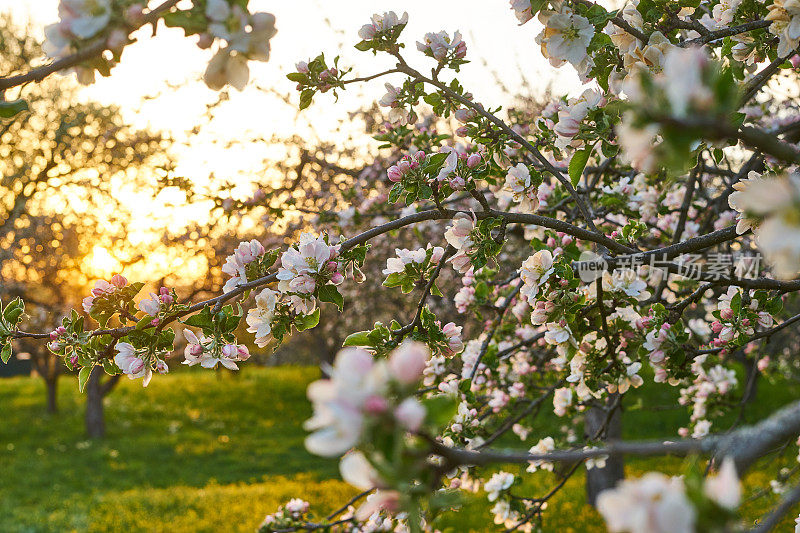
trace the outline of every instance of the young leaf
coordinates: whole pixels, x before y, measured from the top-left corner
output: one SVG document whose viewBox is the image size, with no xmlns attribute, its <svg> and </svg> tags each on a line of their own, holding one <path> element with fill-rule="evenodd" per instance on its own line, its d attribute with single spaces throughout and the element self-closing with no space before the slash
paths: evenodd
<svg viewBox="0 0 800 533">
<path fill-rule="evenodd" d="M 579 182 L 591 153 L 591 148 L 586 148 L 586 149 L 576 152 L 573 156 L 569 164 L 568 169 L 569 176 L 573 187 L 576 187 Z"/>
<path fill-rule="evenodd" d="M 0 360 L 1 358 L 3 363 L 7 363 L 10 358 L 12 352 L 11 345 L 10 341 L 7 341 L 0 351 Z"/>
<path fill-rule="evenodd" d="M 366 346 L 370 345 L 369 337 L 370 331 L 361 331 L 349 335 L 345 340 L 343 344 L 344 347 L 351 346 Z"/>
<path fill-rule="evenodd" d="M 295 318 L 295 326 L 298 331 L 302 331 L 313 328 L 319 323 L 320 314 L 320 310 L 318 307 L 312 314 L 308 315 L 301 315 Z"/>
<path fill-rule="evenodd" d="M 333 303 L 337 306 L 340 311 L 343 309 L 344 301 L 342 296 L 334 285 L 330 284 L 326 284 L 319 289 L 318 294 L 319 299 L 323 302 Z"/>
<path fill-rule="evenodd" d="M 88 380 L 92 370 L 92 367 L 86 366 L 79 371 L 78 379 L 79 383 L 79 391 L 82 392 L 84 391 L 86 383 Z"/>
</svg>

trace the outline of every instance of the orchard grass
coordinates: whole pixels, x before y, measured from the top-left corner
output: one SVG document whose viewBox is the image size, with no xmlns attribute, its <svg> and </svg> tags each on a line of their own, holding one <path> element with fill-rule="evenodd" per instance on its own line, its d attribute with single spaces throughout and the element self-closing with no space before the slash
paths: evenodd
<svg viewBox="0 0 800 533">
<path fill-rule="evenodd" d="M 330 513 L 357 491 L 338 479 L 338 460 L 313 456 L 302 446 L 305 433 L 299 423 L 311 415 L 310 403 L 305 398 L 306 385 L 320 376 L 318 368 L 289 366 L 270 368 L 247 367 L 238 374 L 190 371 L 159 377 L 144 391 L 139 381 L 124 380 L 106 401 L 107 438 L 99 442 L 85 439 L 82 400 L 73 377 L 62 377 L 59 387 L 59 414 L 45 415 L 43 382 L 39 379 L 17 378 L 0 380 L 0 402 L 4 415 L 0 427 L 0 529 L 3 533 L 50 531 L 254 531 L 263 517 L 294 496 L 307 499 L 317 513 Z M 676 407 L 675 391 L 663 385 L 646 384 L 647 403 L 664 407 L 656 412 L 628 407 L 624 415 L 625 439 L 656 438 L 686 423 L 685 409 Z M 585 504 L 584 472 L 574 476 L 552 500 L 544 524 L 544 531 L 575 532 L 606 531 L 599 515 Z M 470 496 L 459 513 L 450 513 L 437 525 L 447 532 L 494 530 L 484 493 Z M 752 423 L 799 396 L 800 385 L 783 381 L 772 385 L 762 380 L 756 400 L 747 407 L 744 420 Z M 756 487 L 767 485 L 781 466 L 792 465 L 798 448 L 790 444 L 779 462 L 774 455 L 762 460 L 745 478 L 745 500 Z M 627 461 L 626 476 L 637 476 L 654 469 L 679 474 L 684 460 L 660 457 Z M 543 473 L 529 477 L 524 494 L 543 495 L 555 482 L 555 474 Z M 770 493 L 742 506 L 750 522 L 777 502 L 778 497 Z M 549 414 L 538 421 L 555 429 L 568 422 Z M 788 514 L 778 531 L 789 530 L 795 512 Z M 507 472 L 518 473 L 521 467 L 506 467 Z M 732 409 L 727 424 L 736 417 L 736 409 Z M 509 440 L 498 445 L 520 445 Z"/>
</svg>

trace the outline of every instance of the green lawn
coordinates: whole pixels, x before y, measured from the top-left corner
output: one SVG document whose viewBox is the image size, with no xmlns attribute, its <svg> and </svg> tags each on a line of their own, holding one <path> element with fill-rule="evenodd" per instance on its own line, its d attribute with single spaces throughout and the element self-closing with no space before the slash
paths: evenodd
<svg viewBox="0 0 800 533">
<path fill-rule="evenodd" d="M 257 368 L 251 366 L 236 375 L 194 371 L 156 377 L 147 390 L 138 382 L 123 381 L 107 400 L 108 438 L 99 442 L 87 441 L 82 426 L 83 405 L 73 378 L 62 379 L 59 395 L 60 414 L 51 416 L 44 414 L 42 381 L 26 378 L 0 379 L 0 532 L 24 531 L 253 531 L 264 515 L 291 497 L 302 496 L 321 512 L 331 511 L 355 492 L 338 479 L 337 462 L 309 455 L 303 447 L 304 432 L 299 424 L 311 414 L 304 386 L 318 376 L 318 369 L 301 367 Z M 583 476 L 575 476 L 551 503 L 544 531 L 604 531 L 598 515 L 583 503 Z M 684 410 L 631 411 L 625 414 L 626 435 L 634 439 L 664 435 L 685 422 Z M 479 494 L 441 524 L 442 529 L 459 532 L 491 530 L 485 497 Z M 798 387 L 782 384 L 763 387 L 747 418 L 753 420 L 799 396 Z M 783 462 L 771 458 L 747 477 L 748 485 L 767 482 L 781 464 L 790 464 L 797 450 L 790 445 Z M 678 472 L 682 463 L 677 459 L 651 459 L 629 463 L 627 470 L 631 476 L 656 467 Z M 666 387 L 654 387 L 646 392 L 662 406 L 674 405 L 674 394 Z M 547 491 L 556 478 L 545 472 L 527 482 L 539 495 Z M 749 518 L 757 517 L 775 499 L 770 494 L 745 507 Z M 546 416 L 540 423 L 546 426 L 562 422 Z"/>
</svg>

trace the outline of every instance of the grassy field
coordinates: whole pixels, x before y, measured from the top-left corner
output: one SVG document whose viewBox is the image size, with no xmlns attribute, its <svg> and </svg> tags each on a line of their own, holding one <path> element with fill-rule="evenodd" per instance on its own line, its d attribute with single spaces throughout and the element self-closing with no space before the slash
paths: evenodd
<svg viewBox="0 0 800 533">
<path fill-rule="evenodd" d="M 44 414 L 42 381 L 26 378 L 0 380 L 0 529 L 3 533 L 45 531 L 253 531 L 264 516 L 291 497 L 302 496 L 323 513 L 333 509 L 355 492 L 338 479 L 337 462 L 309 455 L 303 447 L 304 432 L 299 423 L 311 414 L 305 395 L 305 384 L 318 377 L 318 369 L 301 367 L 249 368 L 236 375 L 192 372 L 157 377 L 145 391 L 138 382 L 123 381 L 107 400 L 108 437 L 99 443 L 86 440 L 82 424 L 83 406 L 74 379 L 63 378 L 59 394 L 60 413 L 52 417 Z M 551 503 L 544 531 L 572 532 L 605 531 L 597 514 L 584 504 L 582 476 L 575 476 Z M 626 435 L 635 439 L 664 435 L 686 422 L 682 408 L 657 411 L 630 410 L 625 416 Z M 492 530 L 484 494 L 479 494 L 441 524 L 442 529 L 456 532 Z M 751 421 L 800 395 L 799 387 L 784 384 L 761 387 L 758 400 L 746 416 Z M 783 462 L 773 458 L 754 469 L 746 481 L 749 487 L 766 483 L 781 464 L 791 463 L 798 450 L 790 445 Z M 661 458 L 629 462 L 626 473 L 633 476 L 655 467 L 680 472 L 681 460 Z M 745 514 L 751 520 L 760 515 L 776 498 L 767 494 L 746 505 Z M 659 406 L 674 406 L 674 395 L 667 387 L 653 386 L 647 393 Z M 554 484 L 553 474 L 545 473 L 528 482 L 539 495 Z M 539 423 L 547 426 L 561 422 L 547 417 Z M 789 531 L 795 512 L 780 531 Z"/>
</svg>

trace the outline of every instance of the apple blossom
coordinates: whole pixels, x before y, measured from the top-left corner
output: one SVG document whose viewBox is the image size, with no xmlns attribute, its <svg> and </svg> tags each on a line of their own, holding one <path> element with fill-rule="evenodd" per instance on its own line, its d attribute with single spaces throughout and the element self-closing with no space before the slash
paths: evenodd
<svg viewBox="0 0 800 533">
<path fill-rule="evenodd" d="M 529 21 L 533 16 L 531 2 L 531 0 L 510 0 L 511 8 L 515 13 L 515 15 L 521 25 Z"/>
<path fill-rule="evenodd" d="M 537 251 L 523 262 L 520 270 L 520 274 L 523 284 L 520 294 L 527 299 L 529 303 L 533 304 L 536 296 L 538 294 L 540 286 L 545 283 L 554 272 L 553 265 L 553 254 L 547 249 Z"/>
<path fill-rule="evenodd" d="M 117 353 L 114 358 L 115 364 L 131 379 L 143 378 L 143 386 L 147 387 L 152 377 L 152 370 L 143 358 L 139 356 L 137 351 L 130 343 L 124 342 L 119 342 L 114 346 Z"/>
<path fill-rule="evenodd" d="M 546 28 L 536 37 L 536 41 L 541 47 L 542 55 L 550 60 L 551 65 L 558 67 L 567 62 L 573 65 L 581 77 L 585 79 L 593 65 L 592 60 L 587 53 L 587 48 L 594 35 L 594 28 L 587 18 L 574 13 L 567 7 L 562 7 L 560 12 L 542 10 L 539 14 L 539 19 Z"/>
<path fill-rule="evenodd" d="M 270 341 L 271 326 L 278 300 L 277 292 L 265 287 L 255 298 L 256 306 L 248 311 L 246 321 L 249 327 L 247 331 L 255 334 L 255 342 L 258 347 L 265 347 Z"/>
<path fill-rule="evenodd" d="M 549 436 L 539 440 L 537 444 L 530 448 L 529 453 L 539 455 L 543 455 L 555 450 L 555 443 L 553 438 Z M 548 462 L 541 460 L 532 460 L 527 468 L 527 472 L 536 472 L 539 468 L 553 472 L 554 467 L 553 463 Z"/>
<path fill-rule="evenodd" d="M 554 391 L 553 402 L 555 416 L 564 416 L 568 408 L 572 405 L 573 397 L 573 393 L 571 389 L 567 388 L 559 388 Z"/>
<path fill-rule="evenodd" d="M 679 478 L 669 478 L 661 473 L 649 472 L 640 478 L 624 480 L 615 488 L 601 492 L 597 501 L 597 509 L 602 515 L 610 532 L 648 533 L 693 533 L 697 513 L 685 493 L 683 481 Z"/>
<path fill-rule="evenodd" d="M 768 11 L 766 20 L 770 21 L 769 32 L 779 37 L 779 44 L 777 50 L 778 56 L 786 56 L 800 44 L 800 3 L 796 0 L 774 0 L 774 2 L 767 7 Z"/>
<path fill-rule="evenodd" d="M 222 272 L 232 277 L 227 280 L 223 288 L 223 292 L 229 292 L 239 285 L 247 282 L 247 265 L 259 259 L 265 252 L 264 246 L 255 239 L 248 242 L 244 242 L 240 243 L 232 255 L 228 256 L 222 268 Z"/>
<path fill-rule="evenodd" d="M 374 39 L 386 34 L 391 30 L 399 26 L 405 26 L 408 22 L 408 13 L 404 12 L 400 17 L 392 10 L 381 15 L 377 14 L 372 15 L 371 19 L 371 23 L 362 26 L 358 33 L 359 37 L 366 41 Z"/>
<path fill-rule="evenodd" d="M 490 502 L 497 500 L 501 493 L 509 489 L 513 484 L 515 480 L 515 476 L 510 473 L 501 471 L 494 474 L 492 476 L 484 485 L 484 489 L 487 493 L 487 496 Z"/>
<path fill-rule="evenodd" d="M 426 345 L 418 342 L 410 341 L 406 341 L 392 352 L 388 360 L 388 366 L 391 373 L 400 383 L 407 384 L 412 384 L 419 381 L 430 357 L 430 352 Z"/>
</svg>

